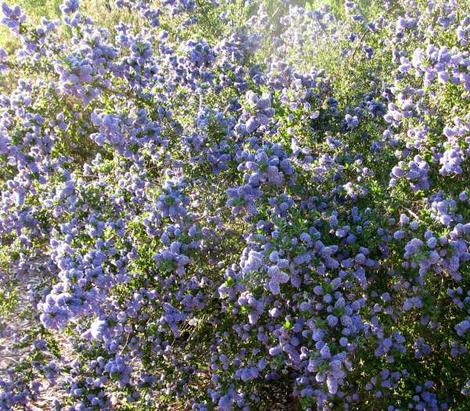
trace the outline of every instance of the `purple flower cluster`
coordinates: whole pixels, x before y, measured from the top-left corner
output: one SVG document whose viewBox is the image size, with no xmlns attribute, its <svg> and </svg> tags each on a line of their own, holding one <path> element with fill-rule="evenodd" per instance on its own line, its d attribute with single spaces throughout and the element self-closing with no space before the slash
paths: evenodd
<svg viewBox="0 0 470 411">
<path fill-rule="evenodd" d="M 12 7 L 8 6 L 6 3 L 2 3 L 2 10 L 3 16 L 1 22 L 6 26 L 13 32 L 18 34 L 20 29 L 21 24 L 25 22 L 26 17 L 21 8 L 16 5 Z"/>
</svg>

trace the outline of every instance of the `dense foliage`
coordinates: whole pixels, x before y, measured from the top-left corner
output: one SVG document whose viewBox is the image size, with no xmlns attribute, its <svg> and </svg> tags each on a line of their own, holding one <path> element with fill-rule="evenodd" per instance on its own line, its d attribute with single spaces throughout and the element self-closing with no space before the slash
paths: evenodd
<svg viewBox="0 0 470 411">
<path fill-rule="evenodd" d="M 81 11 L 78 0 L 65 0 L 60 20 L 43 20 L 35 27 L 19 7 L 2 4 L 2 21 L 18 40 L 18 48 L 0 52 L 2 91 L 0 98 L 0 335 L 5 354 L 0 375 L 0 410 L 25 409 L 40 404 L 46 410 L 269 410 L 273 409 L 348 410 L 470 410 L 470 48 L 470 5 L 464 0 L 411 0 L 314 3 L 288 1 L 208 0 L 118 0 L 104 4 L 119 21 L 92 19 Z"/>
</svg>

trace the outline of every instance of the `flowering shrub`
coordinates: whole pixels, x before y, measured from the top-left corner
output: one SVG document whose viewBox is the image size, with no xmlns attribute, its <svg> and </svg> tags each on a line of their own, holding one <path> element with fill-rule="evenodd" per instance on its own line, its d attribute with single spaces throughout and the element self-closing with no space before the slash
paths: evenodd
<svg viewBox="0 0 470 411">
<path fill-rule="evenodd" d="M 5 360 L 0 379 L 0 410 L 25 409 L 39 403 L 46 409 L 90 410 L 211 409 L 400 410 L 468 410 L 470 406 L 470 187 L 470 18 L 465 0 L 372 2 L 367 10 L 352 0 L 334 8 L 297 2 L 184 0 L 118 0 L 108 7 L 121 18 L 118 24 L 96 22 L 82 12 L 78 0 L 65 0 L 60 21 L 44 20 L 34 28 L 20 8 L 2 4 L 3 22 L 22 42 L 11 54 L 0 50 L 0 67 L 6 80 L 0 100 L 0 229 L 1 333 L 16 361 Z M 28 326 L 15 327 L 22 318 Z"/>
</svg>

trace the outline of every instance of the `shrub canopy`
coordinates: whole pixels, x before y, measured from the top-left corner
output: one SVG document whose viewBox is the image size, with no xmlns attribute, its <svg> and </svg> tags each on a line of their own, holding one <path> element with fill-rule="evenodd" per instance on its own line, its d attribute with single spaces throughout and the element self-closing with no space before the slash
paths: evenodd
<svg viewBox="0 0 470 411">
<path fill-rule="evenodd" d="M 470 15 L 466 1 L 308 2 L 219 0 L 122 0 L 103 2 L 108 14 L 90 17 L 77 0 L 64 1 L 59 19 L 32 24 L 19 7 L 2 4 L 3 21 L 19 45 L 0 54 L 2 81 L 0 101 L 0 300 L 2 350 L 5 355 L 0 376 L 0 410 L 22 409 L 39 404 L 48 409 L 89 410 L 266 410 L 291 408 L 317 410 L 469 410 L 470 378 L 470 172 Z"/>
</svg>

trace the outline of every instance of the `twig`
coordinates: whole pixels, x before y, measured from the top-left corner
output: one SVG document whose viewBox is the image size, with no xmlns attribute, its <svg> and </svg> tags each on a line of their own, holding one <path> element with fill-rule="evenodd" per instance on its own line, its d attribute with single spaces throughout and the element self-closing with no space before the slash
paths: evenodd
<svg viewBox="0 0 470 411">
<path fill-rule="evenodd" d="M 419 221 L 422 222 L 422 221 L 418 216 L 417 214 L 416 214 L 411 210 L 405 207 L 405 210 L 407 210 L 409 214 Z"/>
</svg>

